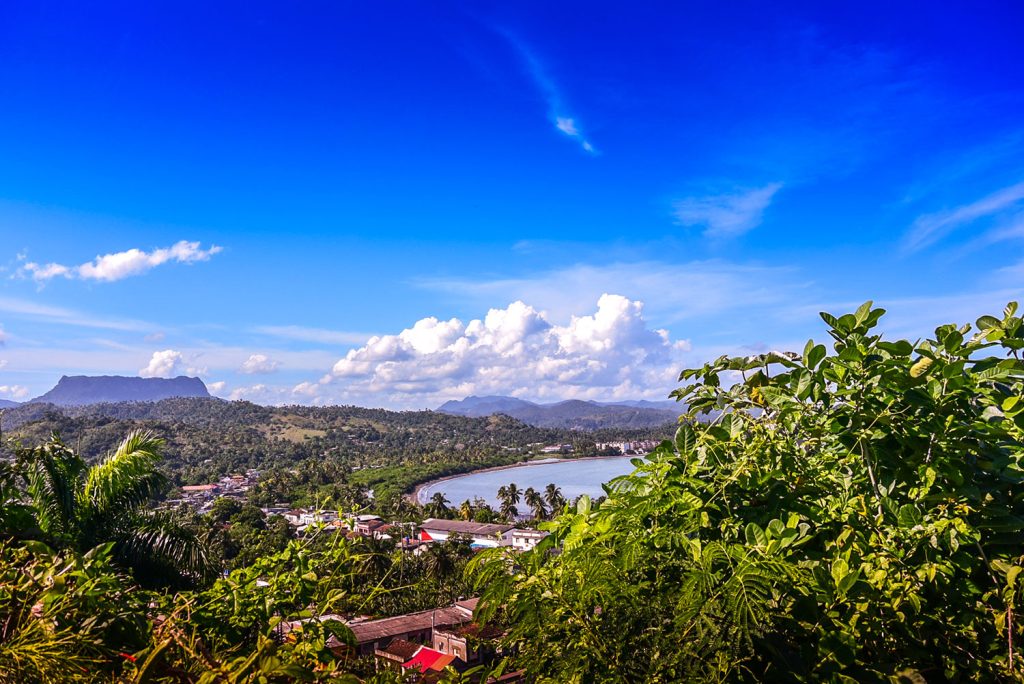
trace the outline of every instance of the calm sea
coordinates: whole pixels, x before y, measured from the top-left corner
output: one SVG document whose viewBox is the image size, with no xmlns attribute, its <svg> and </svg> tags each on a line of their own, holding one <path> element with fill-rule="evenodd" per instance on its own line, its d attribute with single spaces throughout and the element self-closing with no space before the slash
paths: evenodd
<svg viewBox="0 0 1024 684">
<path fill-rule="evenodd" d="M 419 501 L 424 504 L 435 492 L 442 491 L 452 506 L 457 506 L 463 501 L 481 497 L 496 508 L 501 505 L 496 495 L 499 488 L 513 482 L 522 490 L 531 487 L 542 492 L 550 482 L 559 487 L 567 501 L 585 493 L 593 497 L 604 494 L 601 485 L 618 476 L 632 472 L 634 468 L 630 461 L 632 457 L 624 456 L 603 459 L 571 460 L 525 464 L 501 470 L 473 473 L 429 484 L 419 489 Z M 518 507 L 521 513 L 528 513 L 528 508 L 522 500 Z"/>
</svg>

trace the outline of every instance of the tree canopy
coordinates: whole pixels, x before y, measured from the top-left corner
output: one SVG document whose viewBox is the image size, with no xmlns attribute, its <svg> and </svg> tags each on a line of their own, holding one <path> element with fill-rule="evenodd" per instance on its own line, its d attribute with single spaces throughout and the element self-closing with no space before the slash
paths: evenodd
<svg viewBox="0 0 1024 684">
<path fill-rule="evenodd" d="M 546 526 L 554 533 L 534 552 L 518 556 L 504 549 L 484 552 L 471 565 L 483 598 L 481 615 L 510 627 L 508 640 L 537 681 L 581 682 L 686 681 L 985 681 L 1020 678 L 1022 633 L 1017 608 L 1024 536 L 1022 471 L 1024 416 L 1024 329 L 1012 303 L 1000 317 L 984 316 L 973 326 L 943 325 L 925 341 L 885 340 L 875 329 L 884 311 L 867 303 L 853 313 L 837 317 L 823 313 L 832 347 L 809 341 L 801 354 L 772 352 L 745 357 L 723 357 L 680 375 L 685 384 L 673 394 L 689 406 L 676 435 L 644 460 L 635 458 L 636 471 L 607 485 L 607 499 L 598 507 L 587 500 Z M 706 424 L 696 418 L 718 414 Z"/>
</svg>

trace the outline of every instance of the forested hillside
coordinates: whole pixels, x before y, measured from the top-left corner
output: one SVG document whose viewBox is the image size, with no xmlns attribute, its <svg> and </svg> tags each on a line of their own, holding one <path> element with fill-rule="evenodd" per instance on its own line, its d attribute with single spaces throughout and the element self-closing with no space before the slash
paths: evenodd
<svg viewBox="0 0 1024 684">
<path fill-rule="evenodd" d="M 164 467 L 174 485 L 201 483 L 249 469 L 278 470 L 267 499 L 290 500 L 315 490 L 330 494 L 329 484 L 347 482 L 376 489 L 377 498 L 393 498 L 415 484 L 438 476 L 521 461 L 544 444 L 573 444 L 575 455 L 595 455 L 595 441 L 618 439 L 664 438 L 671 435 L 672 423 L 656 428 L 587 432 L 537 428 L 505 416 L 473 418 L 426 411 L 402 412 L 346 406 L 322 407 L 270 407 L 244 402 L 194 398 L 176 398 L 152 403 L 140 402 L 64 407 L 31 403 L 3 412 L 3 430 L 26 443 L 41 443 L 55 431 L 90 460 L 113 449 L 126 434 L 135 429 L 149 430 L 166 441 Z"/>
</svg>

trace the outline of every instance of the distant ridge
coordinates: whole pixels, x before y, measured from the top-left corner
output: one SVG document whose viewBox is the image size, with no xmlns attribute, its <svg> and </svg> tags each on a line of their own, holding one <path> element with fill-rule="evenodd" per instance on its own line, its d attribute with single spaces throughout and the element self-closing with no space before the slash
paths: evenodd
<svg viewBox="0 0 1024 684">
<path fill-rule="evenodd" d="M 12 408 L 20 405 L 21 403 L 9 400 L 0 399 L 0 409 L 8 408 Z"/>
<path fill-rule="evenodd" d="M 176 397 L 211 397 L 201 378 L 182 376 L 170 379 L 117 376 L 62 376 L 55 387 L 39 397 L 33 399 L 28 403 L 48 403 L 60 406 L 76 406 L 99 403 L 134 402 L 153 402 Z"/>
<path fill-rule="evenodd" d="M 605 428 L 638 428 L 659 426 L 675 421 L 686 407 L 672 402 L 629 401 L 617 402 L 602 402 L 571 400 L 555 403 L 541 404 L 505 396 L 470 396 L 460 400 L 451 400 L 438 407 L 438 412 L 471 417 L 482 417 L 500 413 L 507 415 L 537 427 L 591 430 Z"/>
</svg>

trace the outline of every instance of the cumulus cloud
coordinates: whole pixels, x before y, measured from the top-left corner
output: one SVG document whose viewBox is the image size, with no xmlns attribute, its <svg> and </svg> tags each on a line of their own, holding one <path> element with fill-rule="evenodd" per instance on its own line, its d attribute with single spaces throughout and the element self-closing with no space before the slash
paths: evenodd
<svg viewBox="0 0 1024 684">
<path fill-rule="evenodd" d="M 222 251 L 221 247 L 214 245 L 204 250 L 199 243 L 182 240 L 169 247 L 155 249 L 149 252 L 134 248 L 125 251 L 96 256 L 92 261 L 76 266 L 68 266 L 56 263 L 41 264 L 34 262 L 25 262 L 18 271 L 41 283 L 58 277 L 111 282 L 144 273 L 160 265 L 171 262 L 190 264 L 208 260 L 214 255 Z"/>
<path fill-rule="evenodd" d="M 216 395 L 222 393 L 226 386 L 226 381 L 217 381 L 215 382 L 211 382 L 205 383 L 207 388 L 211 393 Z"/>
<path fill-rule="evenodd" d="M 762 187 L 742 192 L 702 197 L 691 197 L 675 202 L 675 214 L 681 225 L 703 227 L 705 236 L 712 238 L 726 238 L 739 236 L 758 226 L 762 221 L 764 212 L 771 202 L 774 196 L 782 187 L 782 183 L 772 183 Z"/>
<path fill-rule="evenodd" d="M 173 377 L 179 374 L 183 363 L 183 357 L 180 351 L 168 349 L 167 350 L 157 351 L 153 353 L 147 366 L 139 370 L 140 377 L 155 377 L 166 378 Z"/>
<path fill-rule="evenodd" d="M 239 367 L 239 372 L 246 374 L 267 374 L 275 372 L 279 368 L 280 363 L 263 354 L 253 354 Z"/>
<path fill-rule="evenodd" d="M 285 387 L 258 383 L 253 385 L 238 387 L 232 390 L 228 398 L 233 401 L 242 400 L 265 405 L 284 405 L 297 403 L 292 393 Z"/>
<path fill-rule="evenodd" d="M 15 400 L 23 399 L 28 397 L 29 391 L 27 387 L 19 385 L 0 385 L 0 396 Z"/>
<path fill-rule="evenodd" d="M 667 331 L 650 329 L 643 317 L 643 303 L 615 294 L 602 294 L 594 314 L 573 317 L 566 325 L 553 325 L 544 313 L 518 300 L 505 309 L 491 309 L 483 319 L 464 323 L 458 319 L 425 318 L 396 335 L 373 336 L 364 346 L 349 351 L 319 383 L 302 383 L 293 388 L 293 394 L 314 398 L 330 383 L 343 383 L 349 396 L 382 396 L 398 404 L 416 398 L 430 400 L 465 396 L 469 394 L 508 394 L 538 398 L 616 399 L 643 396 L 664 397 L 673 386 L 679 369 L 679 355 L 690 347 L 686 341 L 672 341 Z"/>
</svg>

